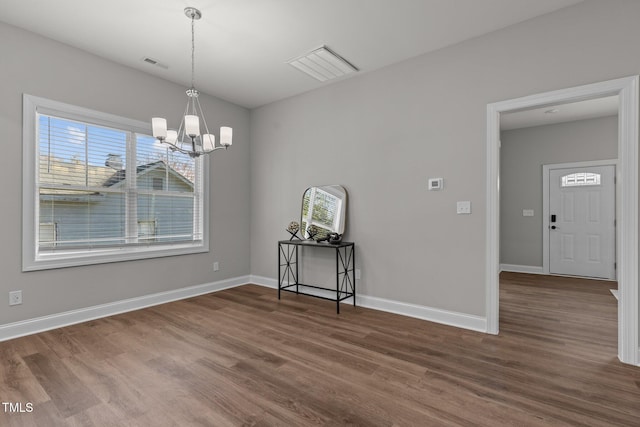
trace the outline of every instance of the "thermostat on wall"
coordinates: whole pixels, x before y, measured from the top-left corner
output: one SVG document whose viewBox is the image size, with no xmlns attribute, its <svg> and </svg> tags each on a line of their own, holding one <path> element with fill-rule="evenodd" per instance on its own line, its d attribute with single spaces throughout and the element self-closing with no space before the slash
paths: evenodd
<svg viewBox="0 0 640 427">
<path fill-rule="evenodd" d="M 430 178 L 428 181 L 428 189 L 431 191 L 437 191 L 442 189 L 443 185 L 443 178 Z"/>
</svg>

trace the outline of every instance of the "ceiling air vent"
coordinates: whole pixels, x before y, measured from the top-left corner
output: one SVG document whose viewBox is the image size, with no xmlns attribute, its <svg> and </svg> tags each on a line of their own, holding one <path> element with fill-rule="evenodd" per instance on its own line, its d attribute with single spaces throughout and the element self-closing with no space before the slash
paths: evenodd
<svg viewBox="0 0 640 427">
<path fill-rule="evenodd" d="M 325 46 L 323 46 L 308 53 L 288 61 L 287 63 L 307 74 L 322 82 L 346 75 L 359 70 L 349 62 Z"/>
<path fill-rule="evenodd" d="M 164 64 L 163 64 L 156 60 L 152 58 L 148 57 L 144 57 L 142 60 L 147 63 L 152 65 L 157 66 L 164 69 L 168 69 L 168 66 Z"/>
</svg>

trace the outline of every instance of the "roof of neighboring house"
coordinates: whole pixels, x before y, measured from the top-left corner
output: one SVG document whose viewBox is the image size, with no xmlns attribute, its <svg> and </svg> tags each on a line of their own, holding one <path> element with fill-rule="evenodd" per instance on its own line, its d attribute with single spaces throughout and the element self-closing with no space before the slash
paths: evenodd
<svg viewBox="0 0 640 427">
<path fill-rule="evenodd" d="M 169 173 L 193 189 L 193 183 L 172 168 L 166 165 L 165 161 L 161 160 L 154 162 L 137 166 L 136 170 L 136 174 L 139 176 L 151 171 L 157 169 L 161 167 L 168 167 Z M 109 179 L 104 182 L 103 186 L 108 187 L 117 186 L 121 183 L 125 181 L 126 177 L 126 171 L 122 169 L 113 174 Z"/>
<path fill-rule="evenodd" d="M 94 189 L 100 188 L 119 187 L 126 179 L 126 171 L 122 169 L 114 171 L 111 167 L 91 165 L 86 168 L 84 163 L 72 160 L 68 161 L 41 156 L 39 178 L 41 184 L 45 185 L 76 187 L 72 189 L 47 189 L 46 194 L 61 194 L 85 192 L 77 187 L 88 187 Z M 183 175 L 168 165 L 162 160 L 157 161 L 137 166 L 136 173 L 138 177 L 156 169 L 168 169 L 169 174 L 189 187 L 193 188 L 193 183 Z"/>
</svg>

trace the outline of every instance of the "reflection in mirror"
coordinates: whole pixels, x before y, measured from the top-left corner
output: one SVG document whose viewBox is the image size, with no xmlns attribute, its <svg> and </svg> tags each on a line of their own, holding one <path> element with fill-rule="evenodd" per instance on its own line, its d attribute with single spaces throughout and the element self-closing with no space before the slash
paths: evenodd
<svg viewBox="0 0 640 427">
<path fill-rule="evenodd" d="M 345 233 L 345 226 L 347 199 L 347 193 L 345 188 L 339 185 L 329 185 L 327 186 L 311 187 L 306 190 L 303 196 L 301 219 L 301 233 L 304 239 L 314 238 L 316 240 L 324 238 L 330 233 L 337 233 L 341 235 Z M 313 225 L 318 230 L 317 234 L 313 235 Z"/>
</svg>

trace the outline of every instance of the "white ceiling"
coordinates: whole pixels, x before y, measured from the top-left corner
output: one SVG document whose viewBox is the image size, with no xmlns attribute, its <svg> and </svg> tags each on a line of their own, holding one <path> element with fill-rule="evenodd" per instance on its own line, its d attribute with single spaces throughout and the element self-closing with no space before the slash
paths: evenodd
<svg viewBox="0 0 640 427">
<path fill-rule="evenodd" d="M 533 109 L 503 114 L 501 117 L 501 130 L 509 130 L 581 120 L 590 119 L 615 115 L 618 113 L 619 101 L 619 97 L 617 95 L 606 97 L 593 99 L 559 105 Z"/>
<path fill-rule="evenodd" d="M 284 62 L 325 44 L 354 64 L 364 73 L 578 3 L 583 0 L 280 0 L 0 0 L 0 20 L 186 86 L 190 85 L 190 20 L 183 15 L 184 6 L 194 6 L 201 10 L 203 18 L 196 22 L 196 87 L 201 91 L 249 108 L 259 106 L 325 85 L 289 66 Z M 167 70 L 141 61 L 145 57 L 151 57 L 167 65 Z"/>
</svg>

